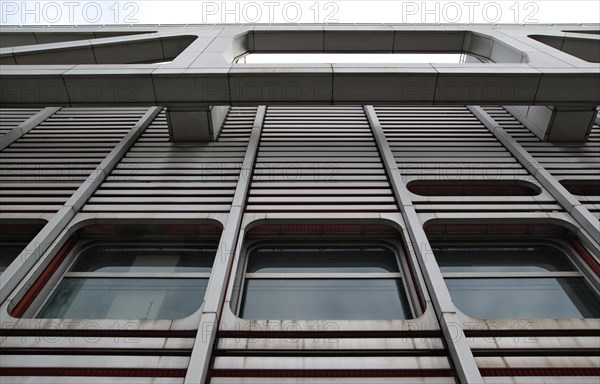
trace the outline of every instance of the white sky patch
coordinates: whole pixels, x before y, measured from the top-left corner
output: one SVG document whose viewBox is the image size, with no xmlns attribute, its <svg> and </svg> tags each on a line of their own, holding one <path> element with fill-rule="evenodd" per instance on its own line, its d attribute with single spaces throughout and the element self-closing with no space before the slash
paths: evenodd
<svg viewBox="0 0 600 384">
<path fill-rule="evenodd" d="M 288 63 L 299 64 L 304 63 L 327 64 L 343 64 L 347 63 L 352 64 L 391 63 L 397 64 L 402 63 L 459 63 L 461 59 L 461 54 L 346 54 L 342 53 L 328 54 L 315 53 L 299 54 L 289 54 L 253 53 L 242 58 L 241 62 L 245 61 L 246 64 L 269 64 Z"/>
<path fill-rule="evenodd" d="M 550 23 L 600 23 L 600 0 L 554 0 L 532 1 L 511 0 L 481 1 L 456 1 L 354 0 L 332 1 L 305 0 L 287 1 L 227 1 L 155 0 L 121 1 L 106 0 L 88 1 L 54 1 L 0 0 L 1 25 L 93 25 L 116 24 L 211 24 L 234 23 L 333 23 L 442 23 L 527 24 Z"/>
</svg>

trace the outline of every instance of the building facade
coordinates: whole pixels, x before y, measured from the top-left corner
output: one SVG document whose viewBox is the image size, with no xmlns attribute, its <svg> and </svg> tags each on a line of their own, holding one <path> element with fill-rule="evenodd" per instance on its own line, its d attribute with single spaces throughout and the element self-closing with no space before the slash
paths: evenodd
<svg viewBox="0 0 600 384">
<path fill-rule="evenodd" d="M 597 25 L 481 26 L 374 25 L 356 26 L 132 26 L 93 28 L 0 28 L 1 239 L 0 375 L 3 383 L 512 383 L 597 383 L 600 376 L 600 124 L 597 109 L 600 99 L 600 38 Z M 431 64 L 250 64 L 238 59 L 254 53 L 460 54 L 461 62 Z"/>
</svg>

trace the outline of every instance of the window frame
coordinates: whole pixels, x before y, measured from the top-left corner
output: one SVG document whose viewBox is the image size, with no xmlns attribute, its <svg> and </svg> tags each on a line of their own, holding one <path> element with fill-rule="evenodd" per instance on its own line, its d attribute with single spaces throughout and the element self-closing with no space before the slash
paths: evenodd
<svg viewBox="0 0 600 384">
<path fill-rule="evenodd" d="M 572 278 L 581 278 L 596 296 L 600 297 L 600 281 L 590 270 L 573 248 L 565 240 L 560 240 L 541 238 L 526 239 L 520 238 L 519 239 L 493 238 L 488 241 L 482 239 L 468 240 L 461 238 L 454 239 L 437 239 L 429 240 L 433 249 L 450 245 L 487 246 L 493 245 L 516 246 L 524 245 L 533 246 L 549 246 L 559 251 L 573 267 L 573 271 L 520 272 L 441 272 L 444 281 L 451 279 L 505 279 L 509 278 L 513 279 Z M 506 320 L 512 318 L 479 318 L 481 320 Z M 469 313 L 462 312 L 471 317 L 477 318 Z M 540 320 L 545 318 L 535 318 Z M 438 264 L 437 257 L 434 255 Z"/>
<path fill-rule="evenodd" d="M 183 245 L 192 246 L 196 245 L 209 246 L 215 247 L 215 260 L 218 245 L 216 242 L 206 241 L 186 241 L 175 239 L 167 242 L 148 240 L 147 239 L 131 241 L 123 240 L 118 240 L 106 241 L 102 239 L 91 239 L 87 240 L 79 240 L 70 252 L 68 258 L 62 264 L 51 279 L 46 286 L 52 286 L 43 295 L 39 295 L 29 307 L 22 318 L 47 319 L 38 316 L 49 300 L 53 298 L 56 292 L 61 286 L 64 280 L 70 278 L 82 278 L 119 279 L 127 280 L 138 279 L 204 279 L 209 280 L 214 264 L 214 259 L 211 268 L 211 272 L 195 272 L 191 273 L 181 272 L 70 272 L 71 269 L 85 251 L 97 245 L 105 245 L 109 246 L 113 245 L 126 246 L 137 245 L 160 246 Z M 171 319 L 136 319 L 102 318 L 97 320 L 122 320 L 143 321 L 178 320 L 186 317 Z M 204 297 L 203 299 L 196 311 L 202 307 L 204 302 Z"/>
<path fill-rule="evenodd" d="M 252 319 L 246 319 L 240 315 L 246 290 L 246 283 L 248 279 L 305 279 L 309 280 L 374 279 L 399 280 L 403 287 L 408 308 L 402 308 L 409 311 L 410 317 L 395 320 L 407 321 L 415 319 L 422 314 L 417 297 L 418 293 L 408 272 L 409 266 L 407 262 L 405 253 L 400 245 L 388 240 L 374 239 L 348 240 L 338 237 L 327 238 L 327 237 L 312 238 L 291 236 L 285 238 L 248 240 L 242 251 L 242 256 L 240 264 L 239 288 L 231 301 L 233 313 L 240 318 L 249 321 L 256 321 Z M 266 245 L 270 246 L 303 247 L 318 247 L 322 248 L 327 245 L 342 247 L 346 246 L 353 247 L 378 246 L 387 249 L 392 252 L 398 267 L 398 272 L 361 272 L 357 273 L 343 272 L 324 272 L 300 273 L 280 272 L 266 273 L 246 272 L 251 253 Z M 304 319 L 300 321 L 310 321 L 333 320 L 343 321 L 344 319 Z M 382 321 L 367 319 L 355 320 L 345 319 L 346 321 Z M 266 319 L 259 320 L 298 320 L 296 319 Z"/>
</svg>

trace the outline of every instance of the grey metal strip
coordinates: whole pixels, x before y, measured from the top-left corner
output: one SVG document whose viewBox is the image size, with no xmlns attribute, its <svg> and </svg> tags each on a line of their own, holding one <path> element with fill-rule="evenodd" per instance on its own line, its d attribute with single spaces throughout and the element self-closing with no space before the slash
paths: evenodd
<svg viewBox="0 0 600 384">
<path fill-rule="evenodd" d="M 409 233 L 417 259 L 422 270 L 432 302 L 452 359 L 461 383 L 465 384 L 469 383 L 478 384 L 483 382 L 475 360 L 464 333 L 463 328 L 456 314 L 456 310 L 441 272 L 436 262 L 430 245 L 411 199 L 385 135 L 373 106 L 363 106 L 369 121 L 385 167 L 388 173 L 392 187 Z"/>
<path fill-rule="evenodd" d="M 87 178 L 53 217 L 48 222 L 16 259 L 22 263 L 12 263 L 2 274 L 2 278 L 0 282 L 0 303 L 4 301 L 37 261 L 57 238 L 60 233 L 65 229 L 70 221 L 85 203 L 145 129 L 160 112 L 163 107 L 151 107 L 140 119 Z"/>
<path fill-rule="evenodd" d="M 62 108 L 60 107 L 48 107 L 43 109 L 20 124 L 15 128 L 5 135 L 0 138 L 0 151 L 6 148 L 39 124 L 57 112 Z"/>
<path fill-rule="evenodd" d="M 564 187 L 531 155 L 508 133 L 484 110 L 479 106 L 468 106 L 469 110 L 479 119 L 525 168 L 529 170 L 536 179 L 576 221 L 596 242 L 600 242 L 600 222 Z"/>
<path fill-rule="evenodd" d="M 206 291 L 200 322 L 185 380 L 185 384 L 196 384 L 205 382 L 210 362 L 210 356 L 216 337 L 216 333 L 226 290 L 230 271 L 237 242 L 249 189 L 252 171 L 256 160 L 266 110 L 266 106 L 259 106 L 257 110 L 239 178 L 227 222 L 223 231 L 214 264 Z"/>
</svg>

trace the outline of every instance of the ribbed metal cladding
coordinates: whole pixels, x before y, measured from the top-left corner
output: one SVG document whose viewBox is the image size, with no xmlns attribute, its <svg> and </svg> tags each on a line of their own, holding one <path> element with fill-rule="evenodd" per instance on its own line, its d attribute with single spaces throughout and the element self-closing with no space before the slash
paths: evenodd
<svg viewBox="0 0 600 384">
<path fill-rule="evenodd" d="M 8 147 L 0 153 L 1 164 L 2 199 L 1 212 L 56 212 L 113 148 L 129 131 L 138 121 L 147 109 L 141 108 L 64 108 L 30 131 Z"/>
<path fill-rule="evenodd" d="M 181 144 L 170 142 L 169 137 L 165 110 L 153 121 L 84 207 L 83 212 L 228 212 L 237 183 L 252 125 L 257 108 L 235 107 L 230 110 L 217 142 Z"/>
<path fill-rule="evenodd" d="M 422 334 L 412 336 L 410 332 L 391 334 L 383 338 L 374 334 L 361 336 L 355 331 L 353 337 L 340 337 L 338 332 L 327 333 L 322 332 L 311 335 L 262 335 L 262 339 L 248 331 L 246 336 L 240 336 L 220 338 L 215 351 L 214 365 L 210 375 L 212 384 L 236 382 L 251 383 L 278 383 L 287 382 L 302 383 L 335 383 L 339 382 L 372 383 L 392 382 L 397 383 L 455 383 L 454 372 L 448 361 L 447 353 L 440 339 Z"/>
<path fill-rule="evenodd" d="M 556 330 L 554 335 L 546 336 L 536 335 L 535 322 L 529 322 L 527 335 L 500 335 L 491 333 L 486 337 L 469 337 L 471 346 L 485 383 L 508 383 L 512 382 L 527 383 L 579 383 L 584 384 L 598 382 L 598 348 L 600 337 L 584 336 L 585 331 L 579 333 L 575 330 L 563 331 Z M 493 376 L 515 376 L 499 380 Z M 572 336 L 564 336 L 570 332 Z"/>
<path fill-rule="evenodd" d="M 502 183 L 509 191 L 526 183 L 535 187 L 539 185 L 527 171 L 465 106 L 381 106 L 374 107 L 404 180 L 411 190 L 411 185 L 426 182 L 439 192 L 429 196 L 413 193 L 412 200 L 418 213 L 435 212 L 537 212 L 562 210 L 552 197 L 547 194 L 532 196 L 498 192 L 481 195 L 459 190 L 451 190 L 458 185 L 491 185 Z"/>
<path fill-rule="evenodd" d="M 232 107 L 229 111 L 222 128 L 218 136 L 218 141 L 223 142 L 232 142 L 239 141 L 245 144 L 248 142 L 252 129 L 253 124 L 256 114 L 257 107 Z"/>
<path fill-rule="evenodd" d="M 0 136 L 5 135 L 25 121 L 41 110 L 38 108 L 0 108 Z"/>
<path fill-rule="evenodd" d="M 557 143 L 543 142 L 502 107 L 485 107 L 484 110 L 516 140 L 549 172 L 558 180 L 593 214 L 600 219 L 600 168 L 600 126 L 594 124 L 586 143 Z"/>
<path fill-rule="evenodd" d="M 62 383 L 67 384 L 96 383 L 139 384 L 146 383 L 181 384 L 189 362 L 194 339 L 191 332 L 171 332 L 171 338 L 157 332 L 136 333 L 135 324 L 131 323 L 131 329 L 107 335 L 92 331 L 99 327 L 95 322 L 89 322 L 91 331 L 66 336 L 57 332 L 40 332 L 34 336 L 27 336 L 15 334 L 3 335 L 2 344 L 3 354 L 2 361 L 3 381 L 15 383 Z"/>
<path fill-rule="evenodd" d="M 319 212 L 396 211 L 397 207 L 364 112 L 360 106 L 294 107 L 269 106 L 267 110 L 256 165 L 254 170 L 247 208 L 247 212 Z"/>
</svg>

